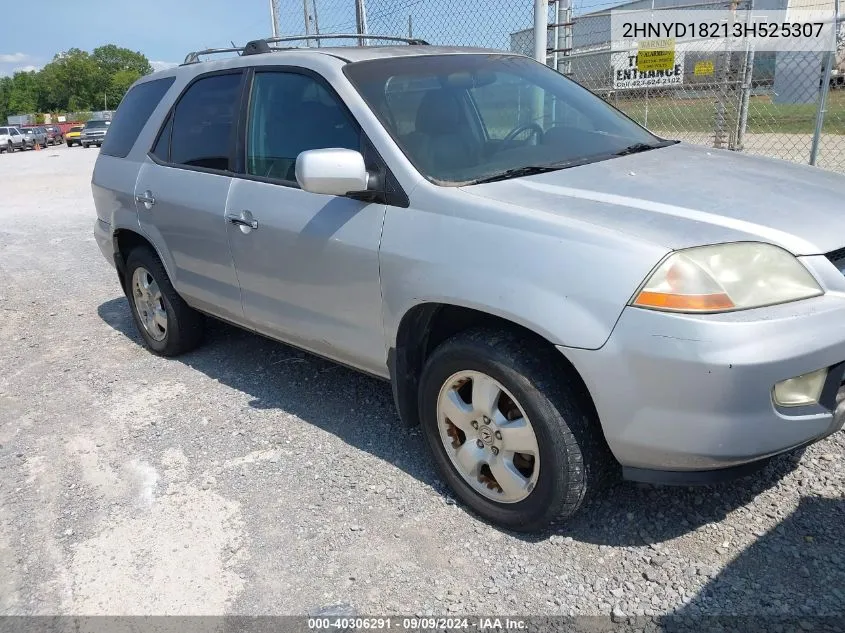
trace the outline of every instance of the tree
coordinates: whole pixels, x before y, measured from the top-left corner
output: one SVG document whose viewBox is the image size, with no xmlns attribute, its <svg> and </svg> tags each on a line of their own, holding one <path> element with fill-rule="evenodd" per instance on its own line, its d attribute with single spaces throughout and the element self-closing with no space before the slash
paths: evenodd
<svg viewBox="0 0 845 633">
<path fill-rule="evenodd" d="M 90 107 L 94 101 L 94 97 L 97 91 L 97 77 L 100 72 L 95 61 L 88 53 L 79 49 L 73 48 L 65 52 L 57 54 L 52 61 L 41 70 L 42 79 L 44 86 L 44 99 L 40 105 L 45 109 L 65 109 L 69 107 L 69 103 L 72 96 L 86 108 Z"/>
<path fill-rule="evenodd" d="M 8 107 L 9 115 L 36 113 L 38 102 L 38 78 L 36 72 L 16 72 L 12 78 L 11 85 L 11 89 L 9 94 Z"/>
<path fill-rule="evenodd" d="M 108 107 L 114 109 L 134 82 L 138 80 L 141 76 L 135 69 L 127 69 L 116 72 L 111 78 L 110 84 L 106 91 Z"/>
<path fill-rule="evenodd" d="M 56 54 L 51 62 L 38 72 L 18 73 L 13 78 L 0 78 L 0 113 L 4 118 L 10 114 L 33 114 L 37 112 L 80 111 L 102 108 L 105 100 L 109 108 L 115 108 L 131 85 L 140 77 L 153 71 L 149 62 L 143 54 L 111 44 L 96 48 L 92 53 L 75 48 Z"/>
<path fill-rule="evenodd" d="M 12 84 L 12 77 L 0 77 L 0 124 L 5 123 L 7 117 L 10 113 L 9 108 L 9 100 Z"/>
<path fill-rule="evenodd" d="M 128 49 L 109 44 L 94 49 L 91 56 L 97 65 L 102 75 L 111 78 L 120 71 L 134 71 L 138 77 L 151 73 L 152 69 L 148 59 L 141 52 L 134 52 Z"/>
</svg>

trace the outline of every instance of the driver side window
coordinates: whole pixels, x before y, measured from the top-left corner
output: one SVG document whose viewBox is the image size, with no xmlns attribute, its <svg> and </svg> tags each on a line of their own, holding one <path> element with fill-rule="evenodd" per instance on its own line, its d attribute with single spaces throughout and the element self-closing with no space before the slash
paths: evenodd
<svg viewBox="0 0 845 633">
<path fill-rule="evenodd" d="M 296 185 L 295 166 L 297 156 L 308 149 L 341 148 L 361 151 L 360 131 L 338 98 L 316 79 L 308 75 L 288 72 L 257 72 L 253 81 L 247 133 L 247 149 L 246 172 L 251 175 L 279 180 Z"/>
</svg>

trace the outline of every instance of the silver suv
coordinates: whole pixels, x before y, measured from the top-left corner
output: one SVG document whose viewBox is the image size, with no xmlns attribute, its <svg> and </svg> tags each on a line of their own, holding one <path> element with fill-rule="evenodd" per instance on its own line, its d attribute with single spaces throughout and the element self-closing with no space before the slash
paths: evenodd
<svg viewBox="0 0 845 633">
<path fill-rule="evenodd" d="M 5 152 L 11 153 L 18 149 L 22 150 L 27 148 L 27 142 L 26 138 L 17 127 L 11 126 L 0 126 L 0 153 Z"/>
<path fill-rule="evenodd" d="M 190 55 L 182 66 L 141 78 L 121 103 L 94 169 L 95 234 L 103 254 L 116 268 L 139 332 L 151 351 L 169 357 L 199 345 L 206 315 L 223 320 L 391 381 L 401 423 L 421 426 L 442 477 L 469 507 L 500 526 L 529 531 L 574 514 L 587 496 L 615 479 L 682 484 L 707 483 L 751 472 L 773 455 L 814 442 L 842 428 L 841 386 L 845 369 L 845 177 L 818 169 L 661 140 L 573 81 L 526 57 L 503 52 L 424 45 L 285 49 L 285 39 L 252 41 L 238 57 L 199 62 L 206 52 Z"/>
</svg>

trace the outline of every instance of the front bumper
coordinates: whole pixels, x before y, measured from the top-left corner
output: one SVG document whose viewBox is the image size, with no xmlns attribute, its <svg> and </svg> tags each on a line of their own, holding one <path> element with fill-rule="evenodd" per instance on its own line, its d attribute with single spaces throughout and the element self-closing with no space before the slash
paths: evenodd
<svg viewBox="0 0 845 633">
<path fill-rule="evenodd" d="M 691 481 L 693 472 L 738 467 L 816 441 L 842 428 L 845 417 L 845 405 L 837 405 L 837 394 L 845 373 L 845 297 L 837 293 L 779 306 L 715 315 L 687 315 L 626 308 L 607 343 L 599 351 L 559 347 L 580 373 L 591 393 L 609 446 L 630 479 L 657 480 L 638 471 L 668 471 L 666 480 L 685 472 L 691 477 L 674 477 Z M 771 397 L 774 383 L 822 368 L 831 368 L 820 404 L 786 409 L 775 405 Z"/>
</svg>

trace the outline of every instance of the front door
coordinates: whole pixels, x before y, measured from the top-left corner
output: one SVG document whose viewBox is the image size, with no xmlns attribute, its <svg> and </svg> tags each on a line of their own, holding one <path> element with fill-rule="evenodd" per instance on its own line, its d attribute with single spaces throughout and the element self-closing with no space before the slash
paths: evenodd
<svg viewBox="0 0 845 633">
<path fill-rule="evenodd" d="M 230 149 L 234 136 L 243 73 L 239 71 L 202 77 L 190 85 L 175 106 L 151 153 L 141 168 L 135 188 L 136 204 L 141 227 L 163 258 L 175 289 L 190 305 L 209 313 L 240 324 L 244 320 L 239 288 L 228 244 L 224 211 L 232 179 L 229 170 Z"/>
<path fill-rule="evenodd" d="M 245 177 L 233 180 L 226 208 L 230 244 L 241 289 L 245 317 L 257 330 L 334 359 L 386 376 L 378 252 L 386 206 L 340 197 L 307 193 L 297 186 L 294 169 L 297 155 L 304 150 L 333 147 L 361 150 L 361 133 L 356 123 L 328 84 L 310 74 L 269 70 L 254 73 L 246 131 Z"/>
</svg>

